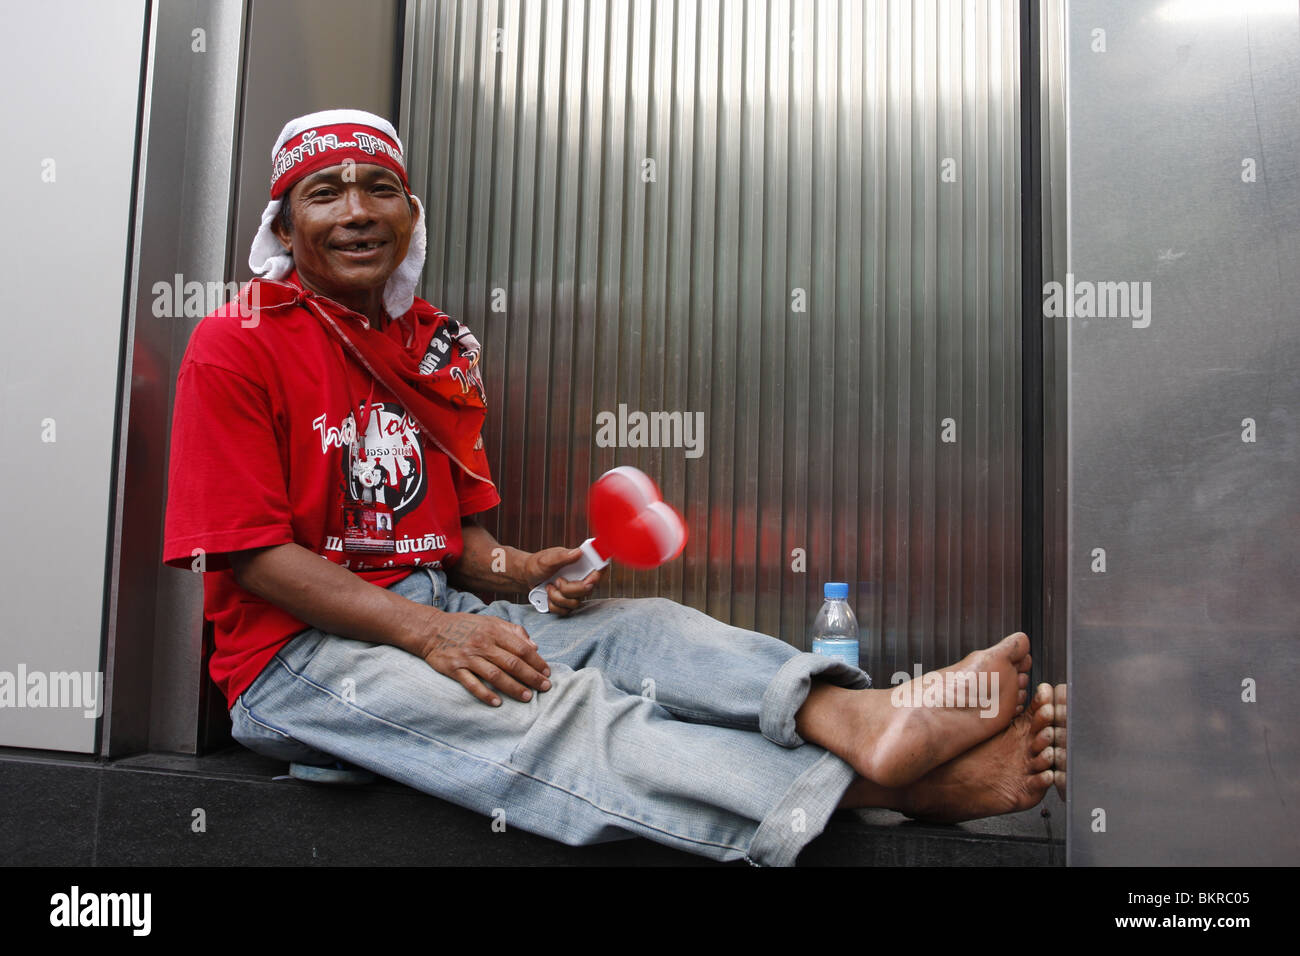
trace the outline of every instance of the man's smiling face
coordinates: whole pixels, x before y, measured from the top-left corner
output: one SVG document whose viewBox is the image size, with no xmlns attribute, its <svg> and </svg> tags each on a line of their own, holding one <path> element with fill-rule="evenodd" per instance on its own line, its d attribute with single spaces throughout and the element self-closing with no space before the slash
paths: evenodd
<svg viewBox="0 0 1300 956">
<path fill-rule="evenodd" d="M 296 184 L 284 198 L 289 207 L 292 227 L 287 232 L 279 218 L 273 225 L 274 230 L 293 257 L 295 266 L 304 285 L 372 318 L 388 279 L 406 257 L 414 226 L 415 212 L 397 175 L 385 167 L 368 164 L 347 164 L 321 169 Z"/>
</svg>

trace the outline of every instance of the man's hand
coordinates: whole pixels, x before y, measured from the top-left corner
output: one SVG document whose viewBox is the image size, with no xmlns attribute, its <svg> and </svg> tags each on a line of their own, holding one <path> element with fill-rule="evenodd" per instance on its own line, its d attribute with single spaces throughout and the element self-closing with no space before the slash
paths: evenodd
<svg viewBox="0 0 1300 956">
<path fill-rule="evenodd" d="M 489 615 L 449 613 L 406 598 L 365 581 L 356 574 L 294 543 L 230 553 L 229 559 L 238 585 L 323 632 L 366 642 L 390 644 L 420 658 L 436 670 L 460 683 L 479 699 L 496 707 L 501 700 L 482 683 L 486 680 L 502 692 L 522 701 L 532 698 L 530 687 L 540 692 L 550 689 L 549 669 L 524 629 Z"/>
<path fill-rule="evenodd" d="M 488 615 L 439 612 L 430 623 L 430 632 L 420 655 L 435 670 L 458 681 L 478 699 L 492 706 L 499 706 L 501 701 L 483 682 L 490 684 L 501 692 L 521 701 L 528 701 L 532 696 L 529 687 L 542 691 L 550 689 L 549 668 L 537 652 L 537 646 L 521 627 Z"/>
<path fill-rule="evenodd" d="M 581 606 L 582 601 L 589 596 L 601 579 L 603 571 L 599 569 L 590 573 L 581 581 L 571 582 L 561 578 L 547 585 L 550 612 L 562 616 L 566 616 Z M 529 588 L 549 578 L 563 567 L 578 560 L 583 554 L 579 548 L 554 547 L 530 554 L 525 564 L 525 574 Z"/>
</svg>

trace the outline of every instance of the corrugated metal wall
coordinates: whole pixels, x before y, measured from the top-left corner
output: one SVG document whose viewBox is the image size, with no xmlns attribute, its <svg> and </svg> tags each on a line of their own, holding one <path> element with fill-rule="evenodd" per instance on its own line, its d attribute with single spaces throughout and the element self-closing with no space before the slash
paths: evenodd
<svg viewBox="0 0 1300 956">
<path fill-rule="evenodd" d="M 608 591 L 626 595 L 662 594 L 804 647 L 824 580 L 846 580 L 868 640 L 863 661 L 879 684 L 916 662 L 935 666 L 1020 628 L 1020 503 L 1018 14 L 1014 0 L 819 2 L 409 0 L 402 117 L 416 191 L 428 203 L 430 251 L 423 295 L 476 329 L 484 344 L 490 411 L 486 441 L 504 501 L 488 523 L 503 541 L 531 549 L 585 538 L 585 493 L 590 481 L 615 464 L 637 464 L 687 516 L 692 536 L 683 559 L 656 573 L 615 570 Z M 601 447 L 598 415 L 625 411 L 700 413 L 704 437 L 698 449 Z"/>
</svg>

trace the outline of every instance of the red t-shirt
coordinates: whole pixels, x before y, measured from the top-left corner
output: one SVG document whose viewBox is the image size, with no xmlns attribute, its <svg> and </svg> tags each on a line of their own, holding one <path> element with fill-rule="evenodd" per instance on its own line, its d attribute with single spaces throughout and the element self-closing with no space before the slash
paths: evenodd
<svg viewBox="0 0 1300 956">
<path fill-rule="evenodd" d="M 190 570 L 203 549 L 205 617 L 213 622 L 215 647 L 209 671 L 231 705 L 289 639 L 310 626 L 237 585 L 226 552 L 294 542 L 355 572 L 376 586 L 387 587 L 424 565 L 449 566 L 461 557 L 460 518 L 492 508 L 501 500 L 492 485 L 467 476 L 431 443 L 421 441 L 419 429 L 388 392 L 357 365 L 306 309 L 294 308 L 241 318 L 236 304 L 228 304 L 202 320 L 192 335 L 179 372 L 172 430 L 163 562 Z M 360 418 L 359 406 L 369 398 L 377 406 L 369 419 L 365 447 L 378 458 L 382 480 L 374 494 L 391 508 L 395 553 L 380 555 L 343 551 L 343 502 L 363 496 L 353 470 L 343 422 Z M 423 358 L 436 329 L 426 329 L 421 342 L 413 338 L 413 325 L 398 318 L 381 331 L 375 327 L 357 334 L 389 336 Z M 413 309 L 434 309 L 417 297 Z M 284 281 L 300 284 L 295 272 Z"/>
</svg>

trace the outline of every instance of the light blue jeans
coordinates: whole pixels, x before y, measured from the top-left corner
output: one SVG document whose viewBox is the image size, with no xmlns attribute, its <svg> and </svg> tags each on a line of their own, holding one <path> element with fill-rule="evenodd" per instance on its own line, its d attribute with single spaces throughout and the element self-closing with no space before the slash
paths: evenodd
<svg viewBox="0 0 1300 956">
<path fill-rule="evenodd" d="M 527 831 L 577 846 L 636 835 L 719 860 L 745 859 L 759 865 L 791 865 L 805 844 L 821 832 L 855 773 L 841 758 L 797 736 L 794 717 L 806 698 L 813 677 L 846 687 L 867 688 L 870 679 L 860 670 L 823 656 L 802 653 L 774 638 L 723 624 L 695 610 L 664 599 L 592 600 L 567 619 L 501 600 L 489 605 L 449 586 L 442 570 L 420 569 L 390 587 L 394 593 L 446 611 L 493 615 L 524 627 L 551 669 L 552 688 L 524 703 L 500 694 L 502 706 L 491 708 L 417 657 L 390 645 L 364 643 L 311 629 L 293 637 L 231 708 L 234 738 L 257 753 L 289 761 L 324 764 L 338 758 Z"/>
</svg>

